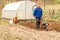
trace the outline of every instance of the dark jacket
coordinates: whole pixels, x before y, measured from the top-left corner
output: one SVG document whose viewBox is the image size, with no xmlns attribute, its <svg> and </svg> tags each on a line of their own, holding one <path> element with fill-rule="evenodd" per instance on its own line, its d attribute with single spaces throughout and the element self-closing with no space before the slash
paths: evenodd
<svg viewBox="0 0 60 40">
<path fill-rule="evenodd" d="M 33 13 L 33 17 L 34 16 L 38 18 L 42 17 L 42 9 L 40 8 L 35 8 Z"/>
</svg>

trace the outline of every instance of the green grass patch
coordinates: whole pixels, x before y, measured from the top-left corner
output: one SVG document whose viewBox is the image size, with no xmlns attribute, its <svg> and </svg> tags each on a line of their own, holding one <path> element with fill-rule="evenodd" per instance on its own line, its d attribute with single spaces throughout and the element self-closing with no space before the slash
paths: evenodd
<svg viewBox="0 0 60 40">
<path fill-rule="evenodd" d="M 0 11 L 0 16 L 1 18 L 2 14 Z"/>
<path fill-rule="evenodd" d="M 9 25 L 9 22 L 5 20 L 0 19 L 0 24 L 5 25 Z"/>
</svg>

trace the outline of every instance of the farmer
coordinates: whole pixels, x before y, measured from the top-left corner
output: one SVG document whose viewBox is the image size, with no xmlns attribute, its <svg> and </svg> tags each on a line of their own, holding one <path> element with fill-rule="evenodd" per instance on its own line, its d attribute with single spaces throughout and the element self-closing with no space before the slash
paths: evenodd
<svg viewBox="0 0 60 40">
<path fill-rule="evenodd" d="M 42 10 L 39 4 L 38 4 L 36 8 L 34 9 L 33 14 L 33 15 L 36 19 L 36 27 L 39 28 L 40 26 L 42 14 Z"/>
</svg>

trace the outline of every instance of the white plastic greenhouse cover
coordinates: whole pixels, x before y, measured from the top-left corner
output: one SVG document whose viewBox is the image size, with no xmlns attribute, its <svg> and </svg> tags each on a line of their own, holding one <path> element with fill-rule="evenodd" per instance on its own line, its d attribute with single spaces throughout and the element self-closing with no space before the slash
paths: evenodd
<svg viewBox="0 0 60 40">
<path fill-rule="evenodd" d="M 36 5 L 35 7 L 36 3 L 29 1 L 18 1 L 20 2 L 16 2 L 10 3 L 4 6 L 4 8 L 2 10 L 2 18 L 11 19 L 13 19 L 13 17 L 17 16 L 19 20 L 20 19 L 25 19 L 23 20 L 28 19 L 34 19 L 33 14 L 33 9 L 37 8 L 36 7 Z M 9 15 L 9 16 L 8 17 L 8 15 Z"/>
<path fill-rule="evenodd" d="M 20 5 L 26 1 L 22 1 L 20 2 L 15 2 L 5 5 L 6 6 L 2 9 L 5 10 L 17 10 Z"/>
<path fill-rule="evenodd" d="M 19 2 L 15 2 L 5 5 L 6 6 L 2 9 L 5 10 L 17 10 L 20 5 L 23 5 L 21 4 L 26 2 L 26 1 L 23 1 Z M 28 1 L 28 2 L 32 2 L 30 1 Z M 34 4 L 33 2 L 32 4 Z"/>
</svg>

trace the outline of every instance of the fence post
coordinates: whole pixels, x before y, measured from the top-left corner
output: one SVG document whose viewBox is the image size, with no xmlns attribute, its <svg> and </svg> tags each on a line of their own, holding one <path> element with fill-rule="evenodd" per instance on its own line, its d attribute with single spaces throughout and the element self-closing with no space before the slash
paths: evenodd
<svg viewBox="0 0 60 40">
<path fill-rule="evenodd" d="M 55 12 L 53 8 L 52 13 L 53 16 Z"/>
</svg>

